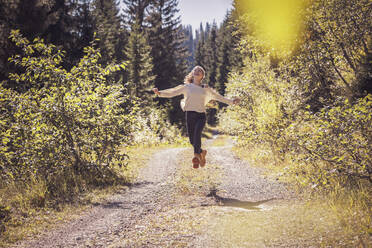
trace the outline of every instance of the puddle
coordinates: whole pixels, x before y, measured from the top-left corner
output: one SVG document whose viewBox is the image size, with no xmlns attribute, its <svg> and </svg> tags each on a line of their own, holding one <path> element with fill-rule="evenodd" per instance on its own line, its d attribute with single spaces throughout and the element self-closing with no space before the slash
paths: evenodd
<svg viewBox="0 0 372 248">
<path fill-rule="evenodd" d="M 234 199 L 227 199 L 225 198 L 220 200 L 221 206 L 226 207 L 240 208 L 250 210 L 261 210 L 263 209 L 261 205 L 261 207 L 259 206 L 263 203 L 257 202 L 259 203 L 255 202 L 242 201 Z"/>
</svg>

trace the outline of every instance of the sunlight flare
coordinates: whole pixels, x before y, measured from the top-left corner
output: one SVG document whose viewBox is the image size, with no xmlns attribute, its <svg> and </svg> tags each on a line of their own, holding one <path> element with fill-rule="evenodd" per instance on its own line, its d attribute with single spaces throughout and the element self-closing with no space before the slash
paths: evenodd
<svg viewBox="0 0 372 248">
<path fill-rule="evenodd" d="M 252 25 L 253 30 L 252 34 L 267 48 L 278 55 L 282 56 L 289 53 L 295 48 L 299 41 L 299 34 L 303 27 L 302 22 L 304 10 L 306 6 L 306 0 L 245 0 L 243 1 L 237 1 L 237 8 L 240 13 L 244 13 L 247 18 L 247 24 Z"/>
</svg>

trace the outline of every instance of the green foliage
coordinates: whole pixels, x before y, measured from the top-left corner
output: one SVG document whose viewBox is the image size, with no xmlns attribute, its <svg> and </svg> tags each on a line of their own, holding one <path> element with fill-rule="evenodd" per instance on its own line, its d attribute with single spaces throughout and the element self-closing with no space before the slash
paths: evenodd
<svg viewBox="0 0 372 248">
<path fill-rule="evenodd" d="M 9 221 L 11 217 L 10 216 L 10 209 L 11 208 L 7 207 L 0 205 L 0 234 L 4 232 L 5 230 L 5 223 Z"/>
<path fill-rule="evenodd" d="M 295 87 L 282 79 L 276 76 L 275 72 L 271 69 L 271 65 L 269 57 L 260 56 L 260 57 L 245 60 L 245 66 L 242 71 L 244 73 L 231 73 L 227 90 L 229 95 L 240 96 L 241 102 L 236 108 L 228 108 L 226 112 L 221 116 L 220 125 L 230 133 L 240 136 L 244 145 L 253 144 L 257 142 L 270 148 L 273 153 L 279 154 L 285 146 L 286 141 L 282 134 L 283 130 L 289 125 L 290 120 L 286 118 L 288 115 L 288 110 L 296 106 L 291 97 L 295 94 Z M 231 118 L 235 121 L 228 121 L 224 118 Z"/>
<path fill-rule="evenodd" d="M 163 109 L 158 109 L 153 107 L 151 108 L 143 108 L 137 112 L 136 120 L 137 119 L 134 131 L 132 132 L 134 144 L 139 144 L 137 145 L 146 144 L 159 144 L 164 143 L 168 144 L 175 143 L 185 143 L 181 132 L 176 126 L 172 125 L 167 119 L 167 112 Z"/>
<path fill-rule="evenodd" d="M 307 184 L 329 186 L 335 185 L 335 180 L 343 185 L 349 184 L 356 185 L 361 179 L 372 180 L 372 162 L 370 156 L 372 136 L 372 95 L 368 95 L 353 104 L 348 103 L 348 100 L 330 108 L 323 108 L 318 114 L 312 114 L 306 111 L 301 115 L 301 119 L 291 124 L 286 131 L 285 136 L 287 136 L 292 148 L 289 151 L 297 166 L 293 168 L 295 173 L 299 173 L 307 175 L 302 183 Z"/>
<path fill-rule="evenodd" d="M 151 47 L 148 45 L 147 38 L 144 32 L 140 30 L 140 26 L 133 24 L 128 43 L 125 53 L 130 63 L 128 67 L 128 82 L 126 83 L 129 94 L 138 97 L 144 105 L 148 105 L 147 106 L 153 102 L 153 92 L 150 90 L 153 88 L 155 76 L 152 74 L 153 66 L 151 54 Z"/>
<path fill-rule="evenodd" d="M 110 175 L 110 166 L 124 164 L 125 156 L 117 152 L 118 147 L 123 143 L 129 142 L 131 127 L 135 119 L 135 106 L 128 102 L 128 97 L 122 94 L 123 87 L 115 84 L 108 86 L 105 78 L 111 73 L 125 68 L 125 64 L 110 65 L 104 68 L 97 63 L 100 56 L 99 52 L 92 47 L 84 48 L 85 56 L 69 72 L 60 66 L 63 60 L 64 52 L 57 50 L 54 45 L 46 45 L 39 38 L 31 42 L 21 36 L 19 31 L 12 31 L 10 38 L 22 49 L 24 55 L 15 55 L 9 59 L 12 63 L 23 68 L 25 72 L 10 74 L 10 78 L 14 81 L 28 85 L 29 90 L 21 93 L 5 88 L 1 85 L 0 108 L 3 118 L 0 124 L 1 136 L 0 152 L 1 160 L 0 164 L 2 180 L 13 180 L 18 178 L 39 177 L 43 178 L 52 185 L 53 176 L 63 171 L 72 169 L 78 174 L 93 173 L 98 181 Z"/>
<path fill-rule="evenodd" d="M 371 38 L 371 7 L 368 0 L 352 0 L 348 1 L 344 0 L 332 0 L 330 1 L 315 1 L 307 8 L 305 17 L 306 28 L 302 32 L 301 36 L 303 41 L 287 65 L 288 71 L 300 78 L 298 85 L 301 89 L 304 98 L 306 98 L 306 104 L 310 105 L 311 109 L 316 111 L 324 106 L 329 105 L 340 95 L 346 96 L 351 99 L 365 96 L 359 80 L 360 77 L 372 78 L 362 67 L 363 61 L 370 52 L 370 47 L 368 50 L 368 42 Z"/>
<path fill-rule="evenodd" d="M 186 58 L 185 49 L 183 46 L 184 40 L 180 31 L 180 19 L 176 17 L 178 10 L 176 0 L 166 0 L 162 1 L 151 1 L 151 4 L 148 9 L 148 15 L 147 20 L 150 27 L 146 30 L 149 38 L 149 44 L 151 47 L 151 57 L 152 55 L 154 65 L 153 70 L 153 74 L 156 76 L 155 81 L 155 86 L 160 89 L 170 88 L 182 82 L 186 68 L 184 62 L 181 62 Z M 164 103 L 161 98 L 161 103 Z"/>
<path fill-rule="evenodd" d="M 123 55 L 120 42 L 123 38 L 123 30 L 120 25 L 119 8 L 118 1 L 114 0 L 106 1 L 94 0 L 91 5 L 93 5 L 93 10 L 91 11 L 93 28 L 95 32 L 98 39 L 97 44 L 101 52 L 102 56 L 100 59 L 100 62 L 105 65 L 113 62 L 114 61 L 118 61 Z"/>
<path fill-rule="evenodd" d="M 338 186 L 345 187 L 358 187 L 362 184 L 370 185 L 372 181 L 372 171 L 370 155 L 371 147 L 371 94 L 361 91 L 361 85 L 370 79 L 366 66 L 366 60 L 370 54 L 368 43 L 370 35 L 370 8 L 366 1 L 355 1 L 336 0 L 332 1 L 314 1 L 306 10 L 305 27 L 299 35 L 304 42 L 299 44 L 288 57 L 279 59 L 266 48 L 265 41 L 253 32 L 249 22 L 251 17 L 243 13 L 236 24 L 243 36 L 240 43 L 241 53 L 246 55 L 243 68 L 236 68 L 234 73 L 230 74 L 227 90 L 228 94 L 240 96 L 242 100 L 240 106 L 233 109 L 227 109 L 220 117 L 220 123 L 224 130 L 237 136 L 238 144 L 248 149 L 276 165 L 280 165 L 295 178 L 300 185 L 333 190 Z"/>
<path fill-rule="evenodd" d="M 52 43 L 67 52 L 63 61 L 63 67 L 70 69 L 83 55 L 83 48 L 89 45 L 93 38 L 93 32 L 90 4 L 91 0 L 83 0 L 79 1 L 69 0 L 58 1 L 50 0 L 35 0 L 31 1 L 19 0 L 2 0 L 0 4 L 0 70 L 0 81 L 8 80 L 7 85 L 17 89 L 20 85 L 7 79 L 9 72 L 18 72 L 21 71 L 8 62 L 9 57 L 19 52 L 18 47 L 13 44 L 8 38 L 12 29 L 20 29 L 20 31 L 27 39 L 32 40 L 37 37 L 43 38 L 46 43 Z"/>
</svg>

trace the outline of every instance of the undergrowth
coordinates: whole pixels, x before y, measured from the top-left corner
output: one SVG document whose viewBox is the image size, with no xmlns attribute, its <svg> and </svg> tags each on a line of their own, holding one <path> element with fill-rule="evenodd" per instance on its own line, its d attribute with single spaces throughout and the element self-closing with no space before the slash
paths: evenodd
<svg viewBox="0 0 372 248">
<path fill-rule="evenodd" d="M 276 161 L 270 151 L 266 151 L 258 146 L 249 150 L 244 147 L 235 147 L 234 152 L 241 158 L 249 161 L 252 166 L 257 166 L 266 168 L 267 176 L 273 179 L 277 179 L 294 185 L 301 198 L 304 199 L 304 206 L 293 207 L 289 214 L 310 220 L 318 229 L 311 228 L 307 222 L 295 221 L 291 225 L 298 225 L 295 229 L 300 230 L 298 238 L 300 241 L 302 233 L 310 235 L 315 232 L 321 239 L 312 239 L 321 246 L 344 247 L 369 247 L 372 243 L 371 237 L 372 231 L 371 192 L 371 188 L 368 181 L 359 182 L 357 186 L 348 188 L 341 185 L 334 184 L 335 186 L 326 190 L 315 186 L 307 187 L 300 183 L 302 174 L 294 173 L 289 169 L 291 166 L 291 160 Z M 321 227 L 324 227 L 322 231 L 319 231 Z M 286 210 L 277 210 L 281 212 Z"/>
<path fill-rule="evenodd" d="M 76 217 L 90 204 L 102 201 L 108 195 L 120 189 L 125 188 L 133 182 L 138 175 L 139 169 L 145 165 L 152 154 L 166 145 L 159 145 L 157 146 L 144 146 L 128 147 L 122 148 L 129 156 L 127 165 L 122 167 L 117 167 L 112 170 L 112 177 L 99 181 L 92 175 L 77 175 L 73 170 L 54 175 L 52 179 L 54 184 L 53 194 L 49 193 L 46 181 L 40 178 L 31 178 L 26 181 L 17 181 L 0 188 L 0 227 L 3 229 L 0 237 L 0 247 L 4 247 L 17 241 L 39 233 L 63 221 L 67 221 Z"/>
</svg>

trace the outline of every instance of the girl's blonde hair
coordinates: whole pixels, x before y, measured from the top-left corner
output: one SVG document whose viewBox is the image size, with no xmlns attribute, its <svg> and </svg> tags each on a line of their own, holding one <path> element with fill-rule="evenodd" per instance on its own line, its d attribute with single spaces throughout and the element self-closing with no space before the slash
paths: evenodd
<svg viewBox="0 0 372 248">
<path fill-rule="evenodd" d="M 203 75 L 202 81 L 204 79 L 205 75 L 205 70 L 200 66 L 195 66 L 190 73 L 187 74 L 184 80 L 185 85 L 186 84 L 191 83 L 193 83 L 193 73 L 196 69 L 200 69 L 202 71 Z"/>
</svg>

